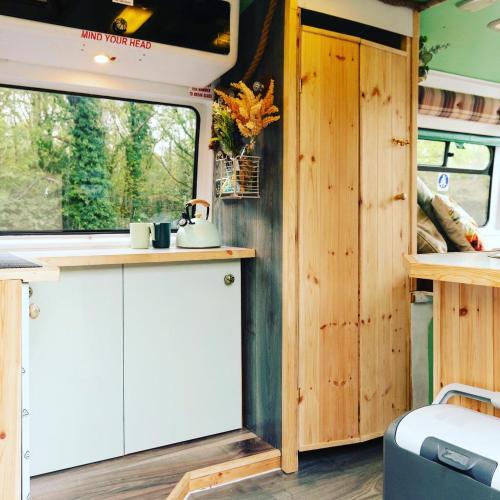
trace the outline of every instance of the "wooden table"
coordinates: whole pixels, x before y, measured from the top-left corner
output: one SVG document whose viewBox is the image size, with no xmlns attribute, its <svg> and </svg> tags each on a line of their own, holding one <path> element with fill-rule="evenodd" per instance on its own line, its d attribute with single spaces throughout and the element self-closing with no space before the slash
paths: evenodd
<svg viewBox="0 0 500 500">
<path fill-rule="evenodd" d="M 406 257 L 407 267 L 410 277 L 433 280 L 434 354 L 434 394 L 447 384 L 457 382 L 500 391 L 500 259 L 492 258 L 498 252 L 471 252 L 461 253 L 414 255 Z M 460 404 L 492 414 L 494 409 L 484 404 L 462 400 Z"/>
</svg>

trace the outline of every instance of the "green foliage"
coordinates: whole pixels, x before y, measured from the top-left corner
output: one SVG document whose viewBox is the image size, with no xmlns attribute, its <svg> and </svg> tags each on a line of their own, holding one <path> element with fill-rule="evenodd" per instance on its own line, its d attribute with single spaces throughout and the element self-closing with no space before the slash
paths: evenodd
<svg viewBox="0 0 500 500">
<path fill-rule="evenodd" d="M 151 105 L 145 104 L 129 103 L 128 107 L 128 125 L 130 134 L 126 142 L 125 149 L 125 156 L 126 160 L 125 169 L 125 185 L 124 196 L 121 208 L 121 216 L 130 220 L 139 220 L 147 218 L 147 214 L 144 212 L 145 200 L 145 194 L 143 188 L 145 178 L 143 172 L 145 160 L 150 160 L 153 153 L 153 141 L 150 132 L 149 121 L 153 113 L 153 109 Z"/>
<path fill-rule="evenodd" d="M 76 96 L 68 96 L 73 120 L 71 150 L 71 160 L 70 167 L 66 169 L 63 175 L 63 224 L 65 229 L 70 228 L 74 230 L 88 230 L 105 227 L 114 227 L 116 215 L 110 197 L 110 171 L 108 167 L 105 143 L 105 131 L 101 124 L 100 108 L 97 100 Z"/>
<path fill-rule="evenodd" d="M 230 110 L 226 106 L 216 102 L 212 106 L 213 116 L 213 137 L 211 140 L 211 147 L 214 149 L 220 148 L 227 156 L 234 157 L 238 155 L 243 146 L 243 142 L 234 119 L 232 118 Z"/>
<path fill-rule="evenodd" d="M 451 45 L 448 43 L 431 46 L 427 46 L 428 37 L 422 34 L 419 41 L 419 58 L 420 62 L 419 69 L 419 77 L 421 81 L 426 78 L 430 68 L 429 65 L 434 56 L 439 52 L 449 47 Z"/>
<path fill-rule="evenodd" d="M 195 161 L 196 115 L 191 109 L 107 99 L 91 98 L 5 88 L 0 88 L 0 231 L 105 230 L 127 228 L 129 221 L 139 219 L 157 221 L 178 219 L 185 201 L 192 197 L 193 170 Z"/>
</svg>

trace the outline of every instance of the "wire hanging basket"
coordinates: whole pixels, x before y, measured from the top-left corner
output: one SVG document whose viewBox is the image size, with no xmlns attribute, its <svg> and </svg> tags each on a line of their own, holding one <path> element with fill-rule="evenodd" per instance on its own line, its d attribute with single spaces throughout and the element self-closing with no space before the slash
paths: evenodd
<svg viewBox="0 0 500 500">
<path fill-rule="evenodd" d="M 241 155 L 232 158 L 221 154 L 217 156 L 216 163 L 215 190 L 217 198 L 228 199 L 256 198 L 260 198 L 260 165 L 261 157 L 257 156 Z"/>
</svg>

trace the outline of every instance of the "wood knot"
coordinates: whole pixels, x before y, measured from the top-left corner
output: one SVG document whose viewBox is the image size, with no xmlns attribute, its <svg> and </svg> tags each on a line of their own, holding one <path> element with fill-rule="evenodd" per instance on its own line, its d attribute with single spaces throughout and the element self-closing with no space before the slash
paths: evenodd
<svg viewBox="0 0 500 500">
<path fill-rule="evenodd" d="M 459 315 L 462 316 L 466 316 L 468 313 L 468 309 L 465 307 L 463 307 L 459 309 Z"/>
<path fill-rule="evenodd" d="M 7 436 L 5 432 L 3 431 L 1 431 L 0 434 L 0 440 L 2 440 L 6 439 Z"/>
</svg>

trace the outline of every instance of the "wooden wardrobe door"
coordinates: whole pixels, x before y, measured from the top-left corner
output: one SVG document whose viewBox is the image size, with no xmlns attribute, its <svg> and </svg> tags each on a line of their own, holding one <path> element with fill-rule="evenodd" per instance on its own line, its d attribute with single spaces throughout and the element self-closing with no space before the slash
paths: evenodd
<svg viewBox="0 0 500 500">
<path fill-rule="evenodd" d="M 359 44 L 335 38 L 312 28 L 304 28 L 302 39 L 301 67 L 302 89 L 300 98 L 299 227 L 299 393 L 299 449 L 304 450 L 311 449 L 351 440 L 359 435 L 358 406 L 358 285 L 359 112 Z"/>
<path fill-rule="evenodd" d="M 409 284 L 402 257 L 410 252 L 410 148 L 406 141 L 410 139 L 409 78 L 409 64 L 405 53 L 388 49 L 362 45 L 360 51 L 360 161 L 360 398 L 360 432 L 362 439 L 382 434 L 389 423 L 409 407 Z M 399 146 L 393 139 L 402 140 Z"/>
</svg>

